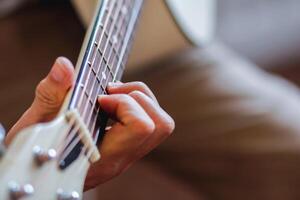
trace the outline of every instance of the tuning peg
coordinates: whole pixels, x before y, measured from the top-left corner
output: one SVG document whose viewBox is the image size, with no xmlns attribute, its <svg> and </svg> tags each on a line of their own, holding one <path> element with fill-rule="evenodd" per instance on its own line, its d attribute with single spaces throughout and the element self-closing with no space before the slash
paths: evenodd
<svg viewBox="0 0 300 200">
<path fill-rule="evenodd" d="M 33 195 L 34 191 L 34 189 L 32 185 L 28 184 L 22 186 L 19 184 L 13 181 L 9 183 L 9 187 L 10 195 L 12 200 L 19 200 L 19 199 Z"/>
<path fill-rule="evenodd" d="M 0 124 L 0 156 L 1 158 L 4 154 L 6 150 L 6 148 L 4 142 L 6 134 L 6 132 L 3 126 Z"/>
<path fill-rule="evenodd" d="M 56 199 L 61 200 L 80 200 L 80 196 L 78 192 L 74 191 L 70 192 L 66 192 L 61 189 L 60 188 L 57 192 L 57 196 L 58 198 Z"/>
<path fill-rule="evenodd" d="M 40 146 L 36 146 L 33 148 L 33 152 L 36 160 L 38 164 L 42 164 L 48 161 L 52 160 L 56 158 L 57 154 L 56 150 L 52 149 L 47 150 L 43 149 Z"/>
</svg>

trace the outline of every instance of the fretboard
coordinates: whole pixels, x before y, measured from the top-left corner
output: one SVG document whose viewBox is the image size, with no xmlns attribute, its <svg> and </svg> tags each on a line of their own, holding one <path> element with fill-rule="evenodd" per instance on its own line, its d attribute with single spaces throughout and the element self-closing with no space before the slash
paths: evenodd
<svg viewBox="0 0 300 200">
<path fill-rule="evenodd" d="M 94 140 L 98 140 L 101 121 L 101 109 L 97 102 L 98 95 L 106 94 L 106 88 L 109 82 L 114 82 L 121 79 L 127 60 L 132 41 L 132 39 L 136 23 L 144 0 L 103 0 L 97 13 L 96 19 L 93 25 L 93 29 L 84 55 L 76 82 L 74 91 L 70 100 L 69 109 L 77 109 L 84 122 L 94 138 Z"/>
</svg>

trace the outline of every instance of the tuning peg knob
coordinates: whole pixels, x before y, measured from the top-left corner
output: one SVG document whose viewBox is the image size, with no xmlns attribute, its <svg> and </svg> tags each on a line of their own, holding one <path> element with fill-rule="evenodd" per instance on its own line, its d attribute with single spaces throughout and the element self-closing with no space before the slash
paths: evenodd
<svg viewBox="0 0 300 200">
<path fill-rule="evenodd" d="M 19 184 L 13 181 L 9 183 L 9 187 L 10 195 L 12 200 L 19 200 L 19 199 L 33 195 L 34 191 L 34 189 L 32 185 L 28 184 L 22 186 Z"/>
<path fill-rule="evenodd" d="M 44 149 L 39 146 L 35 146 L 33 149 L 34 156 L 38 164 L 42 164 L 51 160 L 55 159 L 57 155 L 57 154 L 56 150 L 52 149 L 46 150 Z"/>
<path fill-rule="evenodd" d="M 57 192 L 57 196 L 58 198 L 56 199 L 61 200 L 80 200 L 80 196 L 78 192 L 74 191 L 70 192 L 66 192 L 61 189 L 60 188 Z"/>
</svg>

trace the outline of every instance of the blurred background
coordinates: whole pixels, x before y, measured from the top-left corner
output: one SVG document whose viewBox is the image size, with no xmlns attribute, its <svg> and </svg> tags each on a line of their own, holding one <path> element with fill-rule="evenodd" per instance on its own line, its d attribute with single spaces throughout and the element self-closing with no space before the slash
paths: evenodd
<svg viewBox="0 0 300 200">
<path fill-rule="evenodd" d="M 0 92 L 1 96 L 0 111 L 0 120 L 7 128 L 11 127 L 18 118 L 29 105 L 32 100 L 35 86 L 47 73 L 56 57 L 61 55 L 68 56 L 75 64 L 85 34 L 85 30 L 73 8 L 68 1 L 48 1 L 31 1 L 27 4 L 20 6 L 20 9 L 2 17 L 0 21 L 0 46 L 1 44 L 0 63 L 1 70 L 0 77 Z M 218 1 L 217 14 L 217 39 L 222 41 L 233 49 L 237 51 L 250 60 L 269 71 L 280 74 L 292 81 L 300 84 L 299 79 L 300 74 L 298 66 L 300 62 L 300 3 L 296 0 L 275 1 L 267 0 L 229 0 L 225 1 Z M 13 5 L 14 0 L 9 0 Z M 9 9 L 0 9 L 1 10 L 11 10 Z"/>
<path fill-rule="evenodd" d="M 69 1 L 56 0 L 42 1 L 21 1 L 21 5 L 17 5 L 17 0 L 1 0 L 0 5 L 1 18 L 0 24 L 0 120 L 8 130 L 26 109 L 33 100 L 35 87 L 38 83 L 48 72 L 56 57 L 63 55 L 69 58 L 75 63 L 85 34 L 85 29 Z M 221 41 L 231 48 L 262 68 L 272 73 L 282 76 L 300 86 L 300 1 L 296 0 L 219 0 L 217 4 L 216 33 L 216 40 Z M 169 183 L 169 178 L 165 179 L 158 176 L 144 178 L 154 178 L 152 185 L 159 182 L 167 193 L 171 193 L 174 188 L 182 187 L 182 184 L 171 178 L 171 187 Z M 201 198 L 188 186 L 184 186 L 191 197 L 185 197 L 185 193 L 178 196 L 177 199 L 197 199 Z M 143 166 L 137 166 L 135 176 L 141 176 L 146 171 L 149 176 L 153 170 L 161 172 L 160 168 L 154 167 L 148 172 Z M 105 186 L 103 190 L 111 191 Z M 113 182 L 112 185 L 122 184 Z"/>
</svg>

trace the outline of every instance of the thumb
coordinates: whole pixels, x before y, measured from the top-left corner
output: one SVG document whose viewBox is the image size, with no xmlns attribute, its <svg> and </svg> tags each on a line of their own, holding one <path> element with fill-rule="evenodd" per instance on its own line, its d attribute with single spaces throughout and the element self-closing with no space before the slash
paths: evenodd
<svg viewBox="0 0 300 200">
<path fill-rule="evenodd" d="M 53 119 L 58 113 L 66 95 L 68 91 L 72 85 L 74 80 L 74 69 L 72 64 L 67 58 L 60 57 L 56 61 L 47 77 L 42 80 L 39 84 L 36 89 L 36 95 L 33 103 L 29 109 L 25 112 L 19 120 L 12 128 L 9 132 L 6 138 L 6 145 L 10 144 L 15 135 L 22 129 L 36 123 L 49 121 Z"/>
<path fill-rule="evenodd" d="M 39 84 L 36 89 L 35 98 L 30 110 L 36 114 L 40 119 L 40 121 L 48 121 L 54 118 L 59 111 L 60 108 L 68 91 L 72 85 L 74 81 L 74 68 L 72 64 L 68 59 L 63 57 L 59 57 L 55 62 L 50 72 Z"/>
</svg>

